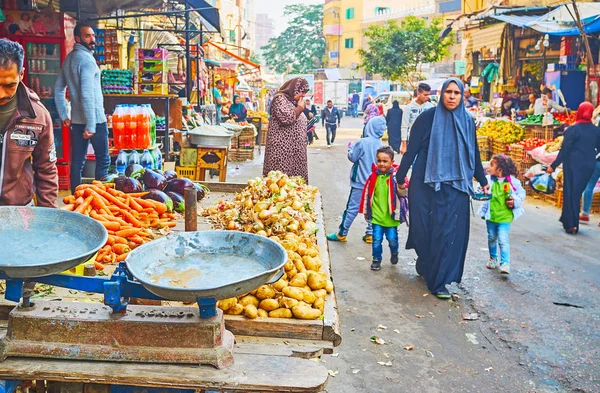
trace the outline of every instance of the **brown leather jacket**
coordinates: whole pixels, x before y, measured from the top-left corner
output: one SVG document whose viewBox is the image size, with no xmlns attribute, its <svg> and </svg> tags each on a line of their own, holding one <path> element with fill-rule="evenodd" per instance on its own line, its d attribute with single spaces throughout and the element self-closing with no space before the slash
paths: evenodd
<svg viewBox="0 0 600 393">
<path fill-rule="evenodd" d="M 2 157 L 0 168 L 0 205 L 26 205 L 31 202 L 35 193 L 38 206 L 47 207 L 57 207 L 58 179 L 53 126 L 51 116 L 41 102 L 37 94 L 21 83 L 17 90 L 18 106 L 7 125 L 6 131 L 0 144 Z"/>
</svg>

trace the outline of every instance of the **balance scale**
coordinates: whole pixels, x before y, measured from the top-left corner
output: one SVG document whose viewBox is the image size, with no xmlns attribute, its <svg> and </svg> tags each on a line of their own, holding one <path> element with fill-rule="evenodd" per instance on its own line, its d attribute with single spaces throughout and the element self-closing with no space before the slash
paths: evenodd
<svg viewBox="0 0 600 393">
<path fill-rule="evenodd" d="M 0 362 L 9 357 L 23 357 L 131 362 L 209 364 L 221 369 L 233 364 L 234 335 L 225 329 L 222 311 L 216 307 L 216 300 L 238 296 L 251 291 L 266 283 L 276 282 L 282 275 L 287 253 L 278 243 L 264 237 L 235 231 L 184 232 L 155 240 L 131 251 L 125 262 L 120 263 L 111 277 L 86 277 L 58 274 L 88 260 L 107 242 L 107 232 L 101 224 L 81 214 L 54 209 L 31 207 L 0 207 L 0 249 L 5 256 L 0 256 L 0 279 L 6 279 L 5 299 L 20 303 L 9 314 L 7 335 L 0 342 Z M 104 305 L 98 304 L 55 301 L 31 301 L 32 283 L 41 283 L 88 292 L 104 293 Z M 130 305 L 129 298 L 190 302 L 198 305 L 185 307 Z"/>
</svg>

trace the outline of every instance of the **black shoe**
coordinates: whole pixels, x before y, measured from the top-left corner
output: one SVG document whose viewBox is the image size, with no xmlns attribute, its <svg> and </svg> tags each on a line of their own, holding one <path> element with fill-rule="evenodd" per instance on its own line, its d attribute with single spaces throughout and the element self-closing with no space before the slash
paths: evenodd
<svg viewBox="0 0 600 393">
<path fill-rule="evenodd" d="M 391 264 L 394 265 L 398 264 L 398 253 L 394 253 L 393 255 L 392 253 L 391 260 Z"/>
<path fill-rule="evenodd" d="M 376 271 L 380 270 L 381 265 L 381 261 L 379 260 L 373 260 L 373 261 L 370 267 L 372 271 L 373 270 Z"/>
</svg>

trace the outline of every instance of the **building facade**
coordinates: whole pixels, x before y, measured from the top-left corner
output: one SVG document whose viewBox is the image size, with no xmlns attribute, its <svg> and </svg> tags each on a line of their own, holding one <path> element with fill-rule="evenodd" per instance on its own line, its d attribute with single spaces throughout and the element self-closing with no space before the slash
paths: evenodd
<svg viewBox="0 0 600 393">
<path fill-rule="evenodd" d="M 256 13 L 255 22 L 255 43 L 254 50 L 257 54 L 262 52 L 261 48 L 267 45 L 270 39 L 275 36 L 275 21 L 266 14 L 264 13 Z"/>
</svg>

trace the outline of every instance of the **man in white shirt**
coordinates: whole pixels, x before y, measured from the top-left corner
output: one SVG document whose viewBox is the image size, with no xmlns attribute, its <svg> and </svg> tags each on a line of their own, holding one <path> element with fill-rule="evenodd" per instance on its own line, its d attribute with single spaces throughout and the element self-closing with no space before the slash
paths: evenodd
<svg viewBox="0 0 600 393">
<path fill-rule="evenodd" d="M 568 110 L 561 106 L 552 99 L 552 90 L 545 88 L 542 93 L 542 96 L 536 100 L 534 107 L 534 115 L 542 115 L 548 111 L 548 112 L 553 109 L 560 113 L 564 113 Z"/>
<path fill-rule="evenodd" d="M 435 107 L 430 101 L 430 94 L 431 88 L 428 84 L 420 83 L 417 89 L 417 95 L 415 99 L 404 108 L 403 112 L 401 134 L 401 139 L 402 141 L 400 151 L 401 155 L 405 153 L 407 148 L 407 141 L 410 135 L 410 129 L 419 115 L 425 110 Z"/>
</svg>

